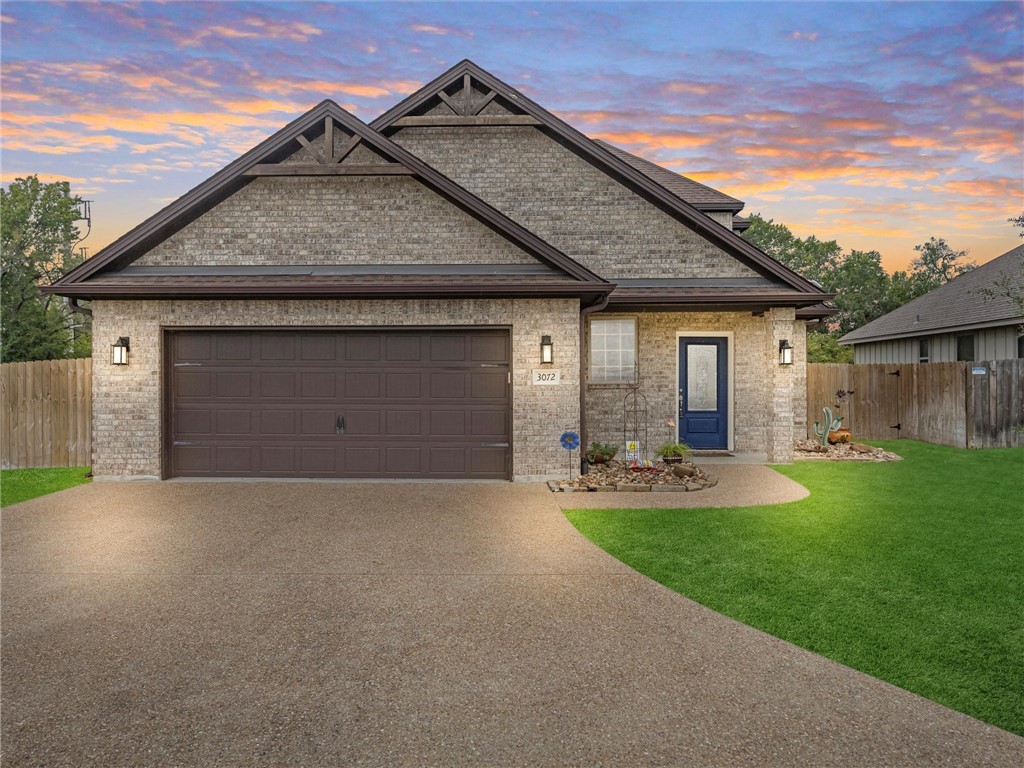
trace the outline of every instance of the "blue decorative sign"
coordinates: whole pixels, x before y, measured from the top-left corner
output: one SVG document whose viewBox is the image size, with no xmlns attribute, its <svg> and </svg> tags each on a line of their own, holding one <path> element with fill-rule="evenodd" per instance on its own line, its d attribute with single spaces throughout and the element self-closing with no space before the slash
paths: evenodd
<svg viewBox="0 0 1024 768">
<path fill-rule="evenodd" d="M 567 450 L 572 451 L 578 449 L 580 445 L 580 438 L 578 434 L 572 431 L 566 431 L 561 435 L 560 440 L 561 447 Z"/>
</svg>

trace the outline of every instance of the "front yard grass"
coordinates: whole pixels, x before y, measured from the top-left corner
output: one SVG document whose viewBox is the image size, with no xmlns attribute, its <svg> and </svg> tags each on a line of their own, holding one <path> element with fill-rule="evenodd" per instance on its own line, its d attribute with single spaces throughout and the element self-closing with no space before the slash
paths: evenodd
<svg viewBox="0 0 1024 768">
<path fill-rule="evenodd" d="M 594 543 L 647 576 L 720 613 L 1004 729 L 1024 735 L 1024 449 L 962 450 L 911 441 L 876 443 L 905 457 L 895 464 L 802 462 L 775 469 L 810 489 L 808 499 L 779 506 L 694 510 L 568 510 L 570 521 Z"/>
<path fill-rule="evenodd" d="M 0 470 L 0 507 L 4 507 L 71 487 L 90 482 L 85 476 L 90 467 L 62 467 L 60 468 L 44 468 Z"/>
</svg>

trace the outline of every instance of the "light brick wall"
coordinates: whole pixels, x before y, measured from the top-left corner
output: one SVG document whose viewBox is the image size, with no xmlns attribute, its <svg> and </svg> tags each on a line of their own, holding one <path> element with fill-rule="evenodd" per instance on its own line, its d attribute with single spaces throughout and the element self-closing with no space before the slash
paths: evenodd
<svg viewBox="0 0 1024 768">
<path fill-rule="evenodd" d="M 392 138 L 466 188 L 603 277 L 610 278 L 750 277 L 758 274 L 698 235 L 534 127 L 427 128 L 402 128 Z"/>
<path fill-rule="evenodd" d="M 516 478 L 547 477 L 565 473 L 566 456 L 557 441 L 564 428 L 579 426 L 579 300 L 502 299 L 498 300 L 284 301 L 93 301 L 94 384 L 93 471 L 98 478 L 157 476 L 161 475 L 162 329 L 178 327 L 291 326 L 349 327 L 354 326 L 512 326 L 513 432 L 513 473 Z M 563 381 L 559 386 L 531 386 L 530 370 L 538 366 L 540 336 L 551 335 Z M 120 336 L 131 337 L 130 364 L 126 367 L 108 365 L 110 345 Z"/>
<path fill-rule="evenodd" d="M 667 424 L 669 418 L 678 420 L 678 334 L 690 332 L 733 332 L 733 358 L 729 370 L 733 380 L 734 396 L 731 406 L 734 429 L 734 450 L 742 452 L 767 453 L 770 461 L 785 462 L 791 461 L 794 418 L 804 418 L 801 407 L 806 371 L 804 342 L 790 309 L 767 313 L 765 317 L 755 317 L 749 312 L 715 313 L 683 313 L 655 312 L 621 315 L 602 313 L 590 318 L 636 317 L 638 332 L 638 355 L 643 394 L 647 397 L 650 453 L 674 434 Z M 621 445 L 623 441 L 623 401 L 630 388 L 624 386 L 589 384 L 587 390 L 588 439 Z M 795 347 L 794 365 L 788 368 L 778 365 L 778 338 L 788 338 Z"/>
<path fill-rule="evenodd" d="M 292 178 L 258 178 L 138 259 L 136 265 L 300 265 L 435 264 L 534 264 L 537 260 L 451 203 L 409 177 L 300 177 Z"/>
</svg>

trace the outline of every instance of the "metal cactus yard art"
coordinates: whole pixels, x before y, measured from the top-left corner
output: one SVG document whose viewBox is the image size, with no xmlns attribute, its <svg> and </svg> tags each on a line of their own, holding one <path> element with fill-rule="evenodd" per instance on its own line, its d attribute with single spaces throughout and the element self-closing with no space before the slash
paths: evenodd
<svg viewBox="0 0 1024 768">
<path fill-rule="evenodd" d="M 823 407 L 824 420 L 823 424 L 816 420 L 813 426 L 813 432 L 820 440 L 822 446 L 826 446 L 830 434 L 841 428 L 842 422 L 842 417 L 833 418 L 833 413 L 831 408 L 827 407 Z"/>
</svg>

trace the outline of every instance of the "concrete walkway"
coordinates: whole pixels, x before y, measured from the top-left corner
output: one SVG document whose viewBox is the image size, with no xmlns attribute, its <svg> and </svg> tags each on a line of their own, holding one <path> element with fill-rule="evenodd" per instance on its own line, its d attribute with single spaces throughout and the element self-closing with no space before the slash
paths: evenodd
<svg viewBox="0 0 1024 768">
<path fill-rule="evenodd" d="M 706 460 L 696 459 L 697 465 L 719 480 L 719 485 L 698 492 L 644 493 L 622 492 L 589 492 L 552 494 L 556 502 L 562 509 L 594 509 L 713 508 L 755 506 L 793 502 L 807 497 L 809 493 L 805 487 L 766 466 L 751 464 L 709 464 Z"/>
<path fill-rule="evenodd" d="M 573 530 L 543 485 L 91 484 L 3 510 L 2 742 L 4 766 L 100 766 L 579 765 L 1021 765 L 1024 740 L 857 673 L 713 613 L 653 583 L 596 549 Z"/>
</svg>

